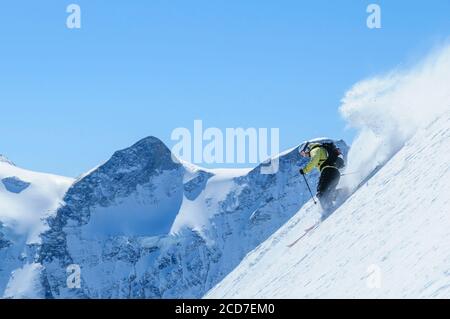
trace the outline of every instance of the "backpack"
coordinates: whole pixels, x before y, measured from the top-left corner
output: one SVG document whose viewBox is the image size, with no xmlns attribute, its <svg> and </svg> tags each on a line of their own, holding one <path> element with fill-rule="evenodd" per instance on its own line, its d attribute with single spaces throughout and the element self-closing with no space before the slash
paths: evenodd
<svg viewBox="0 0 450 319">
<path fill-rule="evenodd" d="M 337 148 L 335 144 L 331 142 L 325 142 L 313 147 L 312 146 L 311 150 L 315 148 L 320 147 L 324 148 L 327 152 L 328 156 L 326 161 L 322 163 L 321 167 L 329 166 L 333 166 L 339 169 L 340 169 L 346 166 L 345 165 L 344 160 L 340 157 L 338 156 L 342 155 L 342 154 L 339 148 Z"/>
</svg>

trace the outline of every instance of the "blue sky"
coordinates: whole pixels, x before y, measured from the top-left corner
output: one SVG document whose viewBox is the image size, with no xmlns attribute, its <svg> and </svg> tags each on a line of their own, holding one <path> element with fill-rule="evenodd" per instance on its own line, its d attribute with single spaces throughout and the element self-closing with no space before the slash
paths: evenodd
<svg viewBox="0 0 450 319">
<path fill-rule="evenodd" d="M 175 143 L 170 140 L 171 131 L 178 127 L 193 128 L 194 119 L 201 119 L 206 127 L 280 128 L 280 148 L 285 149 L 315 136 L 327 136 L 352 140 L 354 134 L 339 117 L 338 108 L 344 93 L 357 81 L 392 69 L 412 64 L 450 35 L 449 0 L 419 1 L 290 1 L 223 0 L 163 1 L 50 0 L 36 1 L 2 1 L 0 8 L 0 111 L 0 152 L 24 168 L 72 176 L 76 176 L 107 159 L 114 151 L 128 146 L 146 136 L 155 135 L 171 146 Z M 371 30 L 366 27 L 366 7 L 371 3 L 380 4 L 382 11 L 382 30 Z M 82 30 L 66 29 L 66 7 L 71 3 L 79 4 L 82 10 Z"/>
</svg>

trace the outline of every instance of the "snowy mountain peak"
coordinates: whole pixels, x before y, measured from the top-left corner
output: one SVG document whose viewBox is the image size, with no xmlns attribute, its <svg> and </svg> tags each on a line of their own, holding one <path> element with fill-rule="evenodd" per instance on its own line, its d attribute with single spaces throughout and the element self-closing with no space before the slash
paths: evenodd
<svg viewBox="0 0 450 319">
<path fill-rule="evenodd" d="M 176 168 L 179 164 L 174 162 L 172 158 L 172 154 L 168 147 L 160 140 L 155 137 L 148 137 L 139 141 L 130 147 L 119 151 L 115 152 L 109 161 L 102 166 L 105 168 L 112 167 L 118 165 L 120 166 L 120 170 L 123 171 L 127 169 L 159 169 L 163 170 Z"/>
<path fill-rule="evenodd" d="M 127 148 L 115 152 L 108 161 L 82 176 L 58 199 L 57 208 L 49 211 L 33 235 L 31 243 L 38 243 L 40 249 L 30 254 L 32 264 L 13 263 L 0 284 L 5 296 L 24 296 L 15 284 L 23 270 L 30 271 L 37 281 L 47 283 L 38 289 L 31 287 L 28 296 L 35 296 L 32 292 L 39 292 L 39 297 L 112 298 L 162 298 L 201 297 L 239 264 L 243 257 L 255 248 L 288 220 L 307 202 L 310 196 L 304 183 L 299 177 L 298 169 L 308 161 L 294 148 L 278 155 L 279 169 L 273 174 L 262 174 L 260 165 L 251 170 L 205 169 L 174 159 L 168 147 L 156 137 L 147 137 Z M 66 266 L 77 263 L 83 270 L 83 289 L 75 291 L 66 288 Z M 32 185 L 23 191 L 15 180 L 7 179 L 7 186 L 16 193 L 4 192 L 6 196 L 23 196 L 33 190 L 34 180 L 10 170 L 3 177 L 17 176 Z M 318 176 L 317 171 L 309 177 L 312 184 L 317 181 Z M 348 148 L 342 141 L 337 143 L 345 152 Z"/>
<path fill-rule="evenodd" d="M 1 154 L 0 155 L 0 163 L 4 163 L 14 166 L 16 165 L 5 156 Z"/>
<path fill-rule="evenodd" d="M 273 174 L 262 174 L 260 165 L 252 170 L 236 170 L 204 169 L 173 160 L 171 151 L 159 140 L 153 137 L 148 137 L 125 149 L 118 151 L 105 163 L 79 179 L 68 191 L 63 200 L 64 204 L 49 221 L 50 229 L 42 235 L 43 243 L 37 259 L 46 269 L 48 285 L 45 295 L 56 298 L 75 297 L 104 298 L 163 298 L 200 297 L 217 283 L 240 262 L 245 255 L 256 247 L 289 219 L 309 198 L 307 187 L 299 177 L 298 170 L 307 160 L 301 157 L 295 148 L 279 155 L 279 170 Z M 76 292 L 66 289 L 66 265 L 79 264 L 83 269 L 83 289 Z M 313 183 L 319 178 L 316 172 L 309 178 Z M 345 143 L 341 147 L 347 149 Z"/>
<path fill-rule="evenodd" d="M 58 211 L 58 216 L 64 220 L 56 219 L 51 222 L 64 223 L 66 218 L 76 220 L 80 226 L 89 223 L 100 227 L 104 232 L 98 231 L 98 235 L 124 235 L 129 232 L 135 235 L 150 234 L 162 234 L 168 232 L 172 223 L 181 199 L 181 187 L 174 189 L 173 184 L 182 184 L 183 172 L 182 165 L 173 161 L 170 150 L 158 139 L 154 137 L 146 137 L 128 148 L 115 152 L 108 161 L 79 179 L 68 191 L 63 201 L 67 204 Z M 121 216 L 126 216 L 124 222 Z M 110 212 L 105 213 L 108 208 Z"/>
<path fill-rule="evenodd" d="M 148 137 L 143 138 L 131 146 L 130 149 L 157 149 L 161 148 L 165 149 L 166 152 L 170 152 L 170 151 L 167 147 L 161 140 L 156 137 L 152 136 L 148 136 Z"/>
</svg>

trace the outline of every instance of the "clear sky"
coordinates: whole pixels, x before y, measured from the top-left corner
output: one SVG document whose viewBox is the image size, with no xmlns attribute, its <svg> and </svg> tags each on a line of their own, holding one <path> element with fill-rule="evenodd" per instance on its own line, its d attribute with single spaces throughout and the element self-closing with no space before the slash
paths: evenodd
<svg viewBox="0 0 450 319">
<path fill-rule="evenodd" d="M 194 119 L 201 119 L 206 127 L 231 128 L 236 127 L 279 128 L 282 150 L 317 136 L 327 136 L 351 140 L 354 134 L 339 117 L 338 108 L 344 94 L 355 82 L 391 69 L 413 63 L 441 41 L 447 38 L 450 32 L 450 0 L 417 1 L 407 0 L 371 1 L 349 0 L 338 1 L 260 0 L 136 0 L 132 1 L 80 0 L 44 0 L 38 1 L 4 0 L 0 6 L 0 151 L 21 167 L 75 177 L 105 160 L 114 152 L 150 135 L 157 136 L 170 146 L 174 144 L 170 139 L 171 131 L 178 127 L 193 128 Z M 382 29 L 368 30 L 366 9 L 369 3 L 378 3 L 382 10 Z M 66 7 L 71 3 L 79 4 L 82 10 L 80 31 L 66 28 Z"/>
</svg>

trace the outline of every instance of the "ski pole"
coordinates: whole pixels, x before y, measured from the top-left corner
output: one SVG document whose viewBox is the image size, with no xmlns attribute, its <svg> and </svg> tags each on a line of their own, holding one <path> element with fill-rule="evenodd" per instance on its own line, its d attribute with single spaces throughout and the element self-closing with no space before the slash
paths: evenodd
<svg viewBox="0 0 450 319">
<path fill-rule="evenodd" d="M 308 182 L 305 175 L 303 173 L 302 175 L 304 179 L 308 189 L 310 193 L 311 197 L 313 200 L 314 204 L 318 204 L 317 203 L 314 197 Z"/>
</svg>

